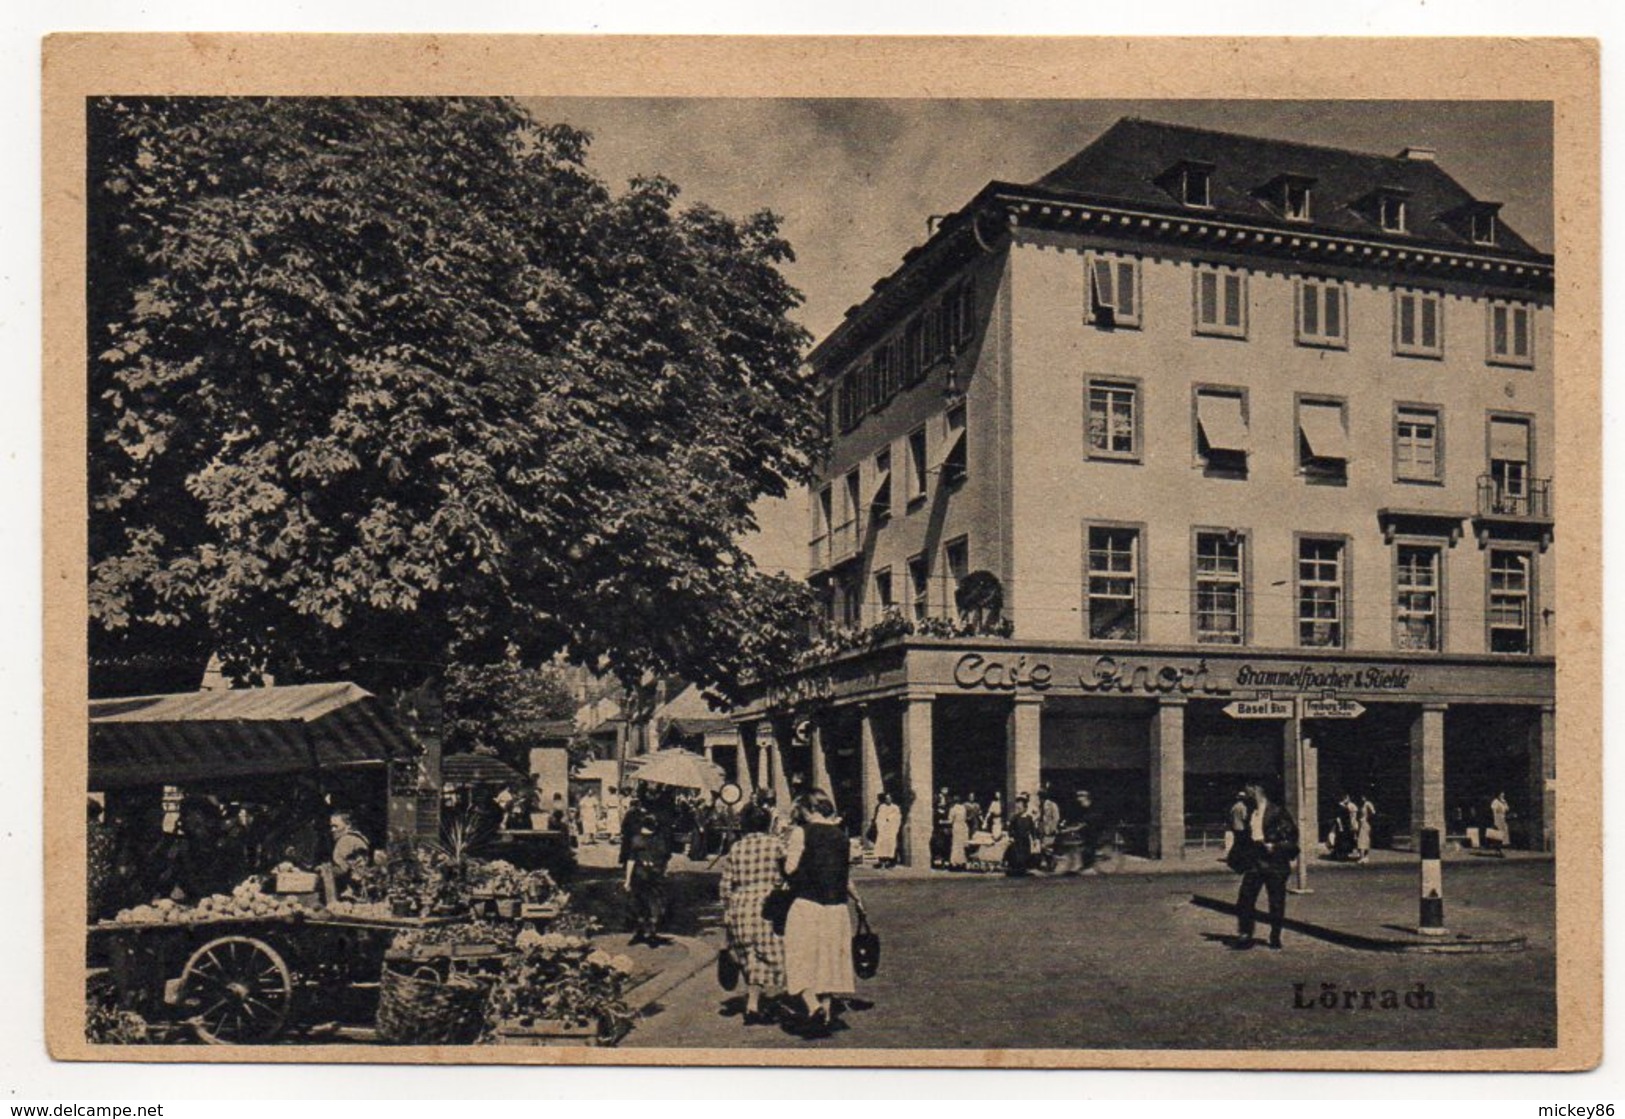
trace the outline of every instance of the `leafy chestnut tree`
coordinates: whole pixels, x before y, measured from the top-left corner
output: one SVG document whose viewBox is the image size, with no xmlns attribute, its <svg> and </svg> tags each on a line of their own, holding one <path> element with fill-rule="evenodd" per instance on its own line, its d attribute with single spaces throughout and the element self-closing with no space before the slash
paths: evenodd
<svg viewBox="0 0 1625 1119">
<path fill-rule="evenodd" d="M 211 651 L 237 680 L 351 678 L 378 685 L 421 679 L 445 664 L 537 663 L 559 649 L 634 681 L 651 672 L 675 672 L 728 696 L 744 672 L 769 670 L 791 645 L 809 604 L 800 585 L 758 572 L 736 541 L 753 526 L 751 505 L 803 479 L 821 438 L 816 405 L 798 364 L 806 333 L 787 316 L 801 299 L 779 270 L 793 255 L 770 212 L 735 220 L 706 206 L 679 206 L 677 186 L 654 176 L 615 193 L 586 169 L 587 135 L 536 121 L 506 99 L 111 99 L 88 107 L 90 616 L 93 686 L 104 692 L 141 684 L 189 687 Z"/>
</svg>

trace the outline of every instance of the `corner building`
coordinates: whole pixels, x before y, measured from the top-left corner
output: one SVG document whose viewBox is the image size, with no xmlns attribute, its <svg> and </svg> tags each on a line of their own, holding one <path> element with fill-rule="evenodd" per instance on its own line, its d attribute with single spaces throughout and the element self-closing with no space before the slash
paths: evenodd
<svg viewBox="0 0 1625 1119">
<path fill-rule="evenodd" d="M 988 795 L 1086 788 L 1129 850 L 1168 859 L 1217 840 L 1238 783 L 1259 778 L 1283 792 L 1307 836 L 1320 835 L 1343 792 L 1370 794 L 1378 808 L 1378 845 L 1406 846 L 1423 826 L 1457 836 L 1488 823 L 1488 801 L 1504 791 L 1513 807 L 1512 845 L 1551 849 L 1555 803 L 1553 265 L 1420 148 L 1385 157 L 1125 118 L 1048 176 L 1026 186 L 993 182 L 932 232 L 810 356 L 828 407 L 832 449 L 811 501 L 810 567 L 832 627 L 819 657 L 792 678 L 771 683 L 738 715 L 756 782 L 785 794 L 794 776 L 831 788 L 855 830 L 883 788 L 905 806 L 904 858 L 925 863 L 937 789 Z"/>
</svg>

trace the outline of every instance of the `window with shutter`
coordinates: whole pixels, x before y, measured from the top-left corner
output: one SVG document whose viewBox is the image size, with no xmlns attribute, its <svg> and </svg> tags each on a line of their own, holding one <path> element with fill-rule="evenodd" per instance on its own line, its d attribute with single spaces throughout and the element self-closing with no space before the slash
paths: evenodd
<svg viewBox="0 0 1625 1119">
<path fill-rule="evenodd" d="M 1247 332 L 1246 274 L 1233 269 L 1201 264 L 1195 272 L 1195 327 L 1196 333 L 1232 337 L 1245 337 Z"/>
<path fill-rule="evenodd" d="M 1528 304 L 1493 300 L 1488 307 L 1488 362 L 1492 364 L 1530 367 L 1534 365 L 1532 307 Z"/>
<path fill-rule="evenodd" d="M 1344 284 L 1332 281 L 1303 278 L 1298 281 L 1299 289 L 1298 343 L 1304 345 L 1347 347 Z"/>
<path fill-rule="evenodd" d="M 1106 328 L 1121 327 L 1136 328 L 1140 325 L 1139 258 L 1101 253 L 1092 253 L 1086 258 L 1087 296 L 1086 321 Z"/>
</svg>

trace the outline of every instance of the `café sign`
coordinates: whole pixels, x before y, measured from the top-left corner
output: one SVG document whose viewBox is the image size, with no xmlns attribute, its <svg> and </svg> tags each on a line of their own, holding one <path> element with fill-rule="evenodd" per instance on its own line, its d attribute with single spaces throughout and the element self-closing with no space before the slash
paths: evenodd
<svg viewBox="0 0 1625 1119">
<path fill-rule="evenodd" d="M 969 691 L 1045 693 L 1051 691 L 1097 695 L 1183 696 L 1195 698 L 1230 697 L 1240 691 L 1294 694 L 1339 692 L 1405 692 L 1413 683 L 1410 668 L 1388 665 L 1256 665 L 1246 662 L 1235 667 L 1228 681 L 1217 674 L 1228 666 L 1211 669 L 1206 658 L 1191 661 L 1120 658 L 1110 654 L 1084 658 L 1065 657 L 1053 660 L 1022 654 L 1002 655 L 968 651 L 955 661 L 951 676 L 956 687 Z M 1312 718 L 1353 718 L 1360 713 L 1334 704 Z"/>
<path fill-rule="evenodd" d="M 1013 692 L 1020 690 L 1043 692 L 1055 686 L 1079 689 L 1087 693 L 1134 693 L 1156 695 L 1229 695 L 1230 688 L 1210 678 L 1207 662 L 1201 659 L 1195 666 L 1172 664 L 1160 665 L 1126 662 L 1109 655 L 1100 656 L 1079 669 L 1076 676 L 1069 680 L 1059 677 L 1050 663 L 1022 655 L 1008 659 L 968 653 L 960 657 L 953 670 L 954 683 L 962 689 Z"/>
</svg>

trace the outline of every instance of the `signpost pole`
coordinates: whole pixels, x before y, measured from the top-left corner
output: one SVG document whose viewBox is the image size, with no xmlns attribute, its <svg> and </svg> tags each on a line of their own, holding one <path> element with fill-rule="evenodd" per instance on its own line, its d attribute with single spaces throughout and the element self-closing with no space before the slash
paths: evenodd
<svg viewBox="0 0 1625 1119">
<path fill-rule="evenodd" d="M 1289 889 L 1296 894 L 1308 894 L 1313 892 L 1309 883 L 1309 858 L 1314 836 L 1304 832 L 1310 814 L 1307 810 L 1308 798 L 1313 795 L 1308 778 L 1308 743 L 1303 733 L 1303 724 L 1298 703 L 1294 703 L 1292 713 L 1287 719 L 1286 732 L 1290 735 L 1294 761 L 1292 782 L 1295 804 L 1291 806 L 1299 826 L 1299 853 L 1295 863 L 1295 884 Z"/>
</svg>

